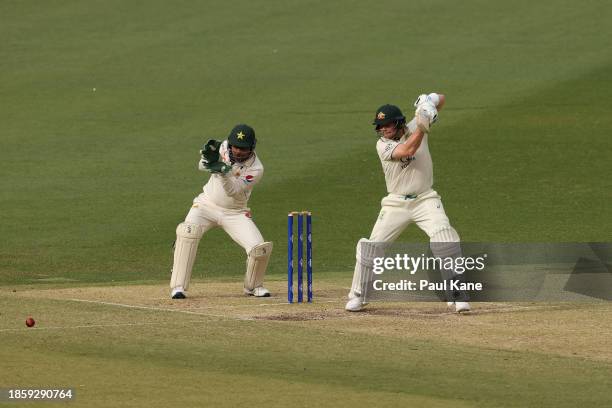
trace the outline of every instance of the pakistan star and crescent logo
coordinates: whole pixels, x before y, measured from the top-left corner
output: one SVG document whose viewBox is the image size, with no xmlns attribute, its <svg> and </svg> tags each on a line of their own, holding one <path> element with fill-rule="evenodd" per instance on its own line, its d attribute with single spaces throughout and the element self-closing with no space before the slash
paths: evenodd
<svg viewBox="0 0 612 408">
<path fill-rule="evenodd" d="M 377 119 L 381 120 L 385 118 L 385 113 L 383 112 L 379 112 L 377 116 Z"/>
<path fill-rule="evenodd" d="M 241 131 L 237 134 L 237 138 L 241 140 L 244 139 L 244 135 L 245 136 L 243 132 Z"/>
</svg>

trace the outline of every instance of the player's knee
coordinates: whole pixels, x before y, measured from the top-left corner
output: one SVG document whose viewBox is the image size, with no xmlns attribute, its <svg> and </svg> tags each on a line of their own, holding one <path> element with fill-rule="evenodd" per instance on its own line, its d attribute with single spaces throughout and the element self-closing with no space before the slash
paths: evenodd
<svg viewBox="0 0 612 408">
<path fill-rule="evenodd" d="M 460 238 L 458 234 L 454 228 L 450 226 L 447 226 L 435 232 L 430 239 L 430 247 L 435 257 L 455 257 L 461 255 Z"/>
<path fill-rule="evenodd" d="M 179 238 L 196 239 L 200 239 L 204 233 L 204 229 L 202 225 L 182 222 L 178 225 L 176 231 L 177 237 Z"/>
<path fill-rule="evenodd" d="M 249 256 L 261 257 L 262 256 L 268 256 L 272 252 L 273 244 L 272 242 L 266 242 L 262 241 L 262 242 L 255 245 L 247 252 Z"/>
<path fill-rule="evenodd" d="M 435 230 L 430 236 L 430 242 L 436 242 L 440 243 L 445 242 L 460 242 L 460 237 L 456 230 L 450 225 L 446 225 Z"/>
<path fill-rule="evenodd" d="M 356 256 L 357 260 L 360 260 L 362 256 L 362 251 L 363 245 L 366 245 L 369 241 L 369 240 L 365 238 L 361 238 L 358 242 L 356 246 Z"/>
<path fill-rule="evenodd" d="M 358 264 L 366 266 L 372 266 L 375 258 L 384 256 L 384 248 L 380 244 L 364 238 L 363 238 L 358 241 L 356 252 L 356 259 Z"/>
<path fill-rule="evenodd" d="M 266 242 L 263 238 L 246 243 L 243 248 L 248 256 L 252 251 Z"/>
</svg>

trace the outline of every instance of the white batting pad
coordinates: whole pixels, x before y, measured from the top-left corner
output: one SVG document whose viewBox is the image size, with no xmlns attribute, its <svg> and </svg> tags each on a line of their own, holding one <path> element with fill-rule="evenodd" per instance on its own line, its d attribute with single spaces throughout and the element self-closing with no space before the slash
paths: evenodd
<svg viewBox="0 0 612 408">
<path fill-rule="evenodd" d="M 349 300 L 356 297 L 364 297 L 366 293 L 366 286 L 372 277 L 374 258 L 383 255 L 378 253 L 381 252 L 382 248 L 367 239 L 363 238 L 358 241 L 356 252 L 356 264 L 351 289 L 349 293 Z M 363 300 L 365 304 L 365 298 Z"/>
<path fill-rule="evenodd" d="M 436 232 L 430 239 L 430 247 L 434 256 L 440 258 L 451 258 L 455 259 L 462 256 L 462 252 L 460 242 L 460 238 L 456 230 L 452 227 L 448 226 Z M 463 271 L 460 272 L 454 269 L 442 267 L 441 272 L 442 277 L 444 280 L 455 279 L 461 279 Z M 467 295 L 462 291 L 453 291 L 447 290 L 446 293 L 447 301 L 454 301 L 458 302 L 467 300 Z M 470 305 L 466 303 L 468 310 Z"/>
<path fill-rule="evenodd" d="M 435 231 L 430 238 L 430 242 L 435 243 L 442 243 L 459 242 L 460 240 L 459 234 L 457 232 L 452 226 L 447 226 Z"/>
<path fill-rule="evenodd" d="M 250 250 L 247 260 L 247 266 L 245 275 L 244 288 L 247 290 L 251 291 L 258 287 L 262 286 L 272 250 L 273 246 L 272 242 L 264 242 L 264 243 L 257 245 Z"/>
</svg>

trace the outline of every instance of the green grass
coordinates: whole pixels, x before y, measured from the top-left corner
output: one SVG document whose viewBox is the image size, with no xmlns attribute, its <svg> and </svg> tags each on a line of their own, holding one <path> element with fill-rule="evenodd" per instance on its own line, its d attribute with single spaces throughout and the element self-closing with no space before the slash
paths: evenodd
<svg viewBox="0 0 612 408">
<path fill-rule="evenodd" d="M 174 233 L 208 176 L 196 170 L 199 148 L 209 137 L 224 138 L 236 122 L 250 123 L 258 134 L 258 152 L 267 170 L 262 183 L 256 187 L 249 205 L 264 236 L 276 244 L 268 273 L 279 276 L 285 272 L 286 212 L 304 209 L 314 211 L 314 280 L 341 272 L 349 286 L 356 242 L 370 233 L 386 190 L 370 122 L 377 106 L 396 103 L 410 116 L 413 98 L 425 91 L 445 92 L 448 101 L 430 138 L 436 188 L 453 224 L 465 241 L 534 242 L 612 241 L 611 149 L 612 61 L 609 46 L 612 5 L 604 0 L 568 1 L 346 1 L 163 2 L 153 1 L 29 1 L 0 3 L 0 174 L 0 286 L 49 284 L 85 286 L 147 281 L 168 283 Z M 594 392 L 578 392 L 587 380 L 610 372 L 594 363 L 527 355 L 524 364 L 511 365 L 495 350 L 464 351 L 487 368 L 471 373 L 464 361 L 454 368 L 463 376 L 447 388 L 439 386 L 448 363 L 459 350 L 448 344 L 418 344 L 434 357 L 431 368 L 397 341 L 376 339 L 380 351 L 364 346 L 373 338 L 306 331 L 287 333 L 273 323 L 255 337 L 251 323 L 221 323 L 185 328 L 186 339 L 178 341 L 166 328 L 130 329 L 127 343 L 96 343 L 97 335 L 122 339 L 124 329 L 104 329 L 56 339 L 50 331 L 38 337 L 3 333 L 3 356 L 23 381 L 79 377 L 70 367 L 76 364 L 95 390 L 96 366 L 110 385 L 122 386 L 109 375 L 119 365 L 136 381 L 122 391 L 146 393 L 146 381 L 169 372 L 184 384 L 195 378 L 220 388 L 229 406 L 244 400 L 225 392 L 215 375 L 256 390 L 264 384 L 271 397 L 254 403 L 273 405 L 290 399 L 273 394 L 287 382 L 307 396 L 315 387 L 323 405 L 343 405 L 331 395 L 356 395 L 373 406 L 395 394 L 416 405 L 466 401 L 475 406 L 546 406 L 576 406 L 580 396 L 589 406 L 603 405 L 597 380 Z M 245 252 L 217 229 L 203 238 L 193 277 L 236 280 L 243 274 Z M 278 348 L 293 335 L 305 337 L 315 345 L 310 351 Z M 413 226 L 400 239 L 424 241 L 427 237 Z M 315 357 L 304 372 L 288 365 L 289 358 L 304 363 Z M 381 357 L 375 361 L 346 352 L 352 348 Z M 234 330 L 244 333 L 254 344 L 223 334 Z M 258 352 L 274 364 L 257 369 Z M 196 382 L 185 385 L 196 395 L 202 387 Z M 101 406 L 109 401 L 98 391 L 94 398 Z M 160 387 L 159 396 L 173 387 L 170 381 Z M 376 354 L 383 349 L 394 350 L 390 356 Z M 571 366 L 584 375 L 572 375 Z"/>
<path fill-rule="evenodd" d="M 385 189 L 369 120 L 377 106 L 386 102 L 397 103 L 409 113 L 412 99 L 423 90 L 437 90 L 448 94 L 448 102 L 430 142 L 435 164 L 435 187 L 442 194 L 449 216 L 465 241 L 572 241 L 609 240 L 611 212 L 609 142 L 611 95 L 609 77 L 611 58 L 601 51 L 607 47 L 609 4 L 595 1 L 580 6 L 572 2 L 463 2 L 459 4 L 387 1 L 382 3 L 268 2 L 227 5 L 183 2 L 169 6 L 162 2 L 28 3 L 0 6 L 3 38 L 0 90 L 6 102 L 2 110 L 1 247 L 2 282 L 25 282 L 57 276 L 88 282 L 113 280 L 166 279 L 175 226 L 182 219 L 207 176 L 194 170 L 199 146 L 209 137 L 222 138 L 237 121 L 254 125 L 260 138 L 258 150 L 267 169 L 263 183 L 255 189 L 251 202 L 255 219 L 267 239 L 284 243 L 284 214 L 290 209 L 311 209 L 315 215 L 315 248 L 317 273 L 351 269 L 355 242 L 370 233 Z M 223 233 L 212 233 L 204 239 L 196 273 L 208 276 L 241 275 L 243 250 L 229 243 Z M 272 262 L 271 273 L 282 273 L 285 266 L 281 243 Z M 402 239 L 425 239 L 414 227 Z"/>
</svg>

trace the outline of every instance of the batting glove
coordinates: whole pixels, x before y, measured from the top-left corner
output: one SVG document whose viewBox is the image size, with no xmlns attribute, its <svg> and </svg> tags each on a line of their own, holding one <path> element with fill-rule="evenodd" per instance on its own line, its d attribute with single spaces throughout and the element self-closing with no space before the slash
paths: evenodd
<svg viewBox="0 0 612 408">
<path fill-rule="evenodd" d="M 423 103 L 418 106 L 415 112 L 416 123 L 418 128 L 425 133 L 428 133 L 432 124 L 436 122 L 438 118 L 438 113 L 436 107 L 430 102 L 426 102 L 428 103 Z"/>
<path fill-rule="evenodd" d="M 436 93 L 431 93 L 429 94 L 423 94 L 419 95 L 414 103 L 414 107 L 417 108 L 421 105 L 425 103 L 430 103 L 434 105 L 435 108 L 439 105 L 440 101 L 439 95 Z"/>
</svg>

